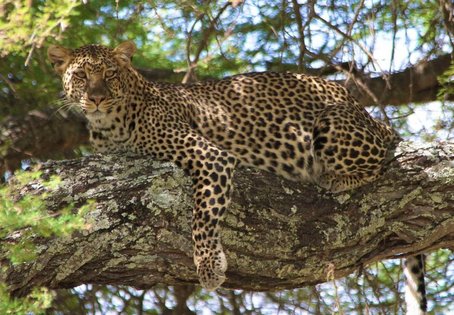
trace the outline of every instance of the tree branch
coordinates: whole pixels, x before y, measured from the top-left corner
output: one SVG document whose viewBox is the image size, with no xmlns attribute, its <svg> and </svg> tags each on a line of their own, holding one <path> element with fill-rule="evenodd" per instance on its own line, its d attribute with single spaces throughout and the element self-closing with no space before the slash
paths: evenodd
<svg viewBox="0 0 454 315">
<path fill-rule="evenodd" d="M 422 61 L 399 72 L 392 73 L 387 76 L 386 80 L 381 76 L 368 78 L 365 76 L 361 76 L 368 90 L 374 95 L 380 96 L 379 103 L 389 105 L 399 105 L 411 103 L 421 103 L 433 101 L 437 100 L 437 92 L 441 88 L 437 78 L 448 69 L 451 63 L 451 54 L 446 54 L 429 61 Z M 338 83 L 345 85 L 356 99 L 364 106 L 378 105 L 369 94 L 365 92 L 363 88 L 359 87 L 351 80 L 347 83 L 343 80 L 339 80 Z M 345 62 L 338 65 L 330 65 L 317 69 L 306 69 L 305 73 L 313 75 L 328 75 L 336 73 L 341 69 L 351 71 L 351 63 Z M 267 66 L 268 70 L 277 71 L 285 71 L 298 72 L 297 65 L 287 65 L 268 63 Z M 446 100 L 454 100 L 454 95 L 447 95 Z"/>
<path fill-rule="evenodd" d="M 430 61 L 423 61 L 400 72 L 390 74 L 385 81 L 382 77 L 364 78 L 363 80 L 369 90 L 375 95 L 380 96 L 379 103 L 387 105 L 399 105 L 413 103 L 423 103 L 437 100 L 437 93 L 441 86 L 438 81 L 438 77 L 448 69 L 452 61 L 450 55 L 446 54 Z M 375 104 L 370 96 L 359 88 L 352 82 L 343 85 L 345 85 L 359 102 L 365 106 Z M 445 99 L 454 100 L 454 95 L 447 95 Z"/>
<path fill-rule="evenodd" d="M 434 144 L 424 147 L 406 143 L 400 145 L 396 157 L 381 180 L 351 192 L 338 195 L 323 194 L 317 187 L 287 181 L 270 174 L 242 168 L 235 173 L 233 202 L 222 225 L 222 238 L 229 265 L 225 287 L 252 290 L 269 290 L 288 289 L 327 281 L 332 270 L 334 277 L 342 277 L 376 261 L 447 247 L 454 248 L 454 143 Z M 198 282 L 192 258 L 191 227 L 191 214 L 192 202 L 189 178 L 171 163 L 152 161 L 146 158 L 96 155 L 75 160 L 51 161 L 42 165 L 43 178 L 16 189 L 18 196 L 41 195 L 47 188 L 39 183 L 54 174 L 63 178 L 60 187 L 48 193 L 48 210 L 53 213 L 72 201 L 77 207 L 89 200 L 96 200 L 96 208 L 87 215 L 91 228 L 67 238 L 37 239 L 39 251 L 36 261 L 23 265 L 11 266 L 0 276 L 0 280 L 8 283 L 12 292 L 19 295 L 26 293 L 33 287 L 67 288 L 86 283 L 126 285 L 147 289 L 157 283 L 172 285 Z M 4 257 L 0 257 L 1 264 L 7 266 Z"/>
<path fill-rule="evenodd" d="M 24 117 L 9 117 L 0 123 L 0 174 L 4 174 L 5 171 L 14 171 L 19 168 L 22 160 L 33 158 L 42 158 L 40 159 L 63 157 L 69 158 L 74 156 L 74 149 L 83 144 L 88 144 L 88 133 L 85 120 L 82 115 L 76 113 L 71 111 L 65 113 L 58 112 L 56 108 L 49 108 L 42 110 L 34 110 L 30 112 Z"/>
<path fill-rule="evenodd" d="M 189 33 L 189 39 L 187 42 L 187 55 L 188 69 L 181 83 L 192 83 L 196 80 L 195 73 L 195 69 L 199 61 L 202 51 L 208 47 L 209 40 L 211 36 L 216 30 L 216 26 L 221 16 L 230 5 L 233 3 L 229 1 L 222 6 L 219 10 L 214 18 L 210 20 L 208 28 L 203 29 L 202 33 L 202 37 L 192 60 L 191 60 L 190 56 L 192 37 L 192 33 L 194 29 L 195 24 L 202 20 L 206 13 L 204 13 L 196 19 Z"/>
<path fill-rule="evenodd" d="M 443 15 L 444 23 L 445 26 L 448 34 L 449 37 L 450 35 L 451 44 L 454 44 L 454 6 L 451 1 L 447 0 L 439 0 L 439 5 Z"/>
</svg>

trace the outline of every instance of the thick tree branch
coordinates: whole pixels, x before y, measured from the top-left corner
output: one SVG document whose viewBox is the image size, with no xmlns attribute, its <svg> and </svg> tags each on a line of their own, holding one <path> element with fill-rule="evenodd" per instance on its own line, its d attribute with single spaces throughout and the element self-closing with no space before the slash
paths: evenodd
<svg viewBox="0 0 454 315">
<path fill-rule="evenodd" d="M 267 290 L 288 289 L 327 281 L 331 270 L 335 277 L 342 277 L 371 263 L 387 258 L 403 256 L 444 247 L 454 248 L 454 143 L 433 144 L 423 147 L 405 143 L 400 145 L 396 157 L 380 180 L 350 193 L 336 195 L 324 194 L 312 185 L 303 185 L 287 181 L 267 173 L 244 169 L 237 171 L 234 180 L 235 191 L 232 205 L 222 225 L 222 237 L 229 265 L 225 287 L 252 290 Z M 16 190 L 17 195 L 41 194 L 48 188 L 38 183 L 53 174 L 62 177 L 61 187 L 49 192 L 48 207 L 50 213 L 73 201 L 78 206 L 89 200 L 96 200 L 96 208 L 86 216 L 91 225 L 90 229 L 65 238 L 39 239 L 39 257 L 32 263 L 9 267 L 5 273 L 0 274 L 0 281 L 6 281 L 14 294 L 24 294 L 32 287 L 70 288 L 85 283 L 128 285 L 146 289 L 157 283 L 172 285 L 198 282 L 192 259 L 192 246 L 190 232 L 192 200 L 189 178 L 171 163 L 152 161 L 146 158 L 96 155 L 75 160 L 53 161 L 42 164 L 43 178 Z M 3 256 L 2 264 L 7 265 Z"/>
<path fill-rule="evenodd" d="M 438 81 L 438 77 L 444 73 L 449 68 L 451 61 L 451 55 L 447 54 L 433 60 L 421 62 L 400 72 L 389 74 L 387 81 L 382 77 L 376 77 L 367 79 L 363 77 L 363 80 L 369 90 L 375 95 L 379 97 L 380 104 L 389 105 L 399 105 L 411 103 L 422 103 L 436 100 L 438 91 L 441 87 Z M 372 98 L 353 82 L 350 81 L 345 85 L 360 103 L 366 106 L 374 104 Z M 446 95 L 446 99 L 454 100 L 454 95 Z"/>
</svg>

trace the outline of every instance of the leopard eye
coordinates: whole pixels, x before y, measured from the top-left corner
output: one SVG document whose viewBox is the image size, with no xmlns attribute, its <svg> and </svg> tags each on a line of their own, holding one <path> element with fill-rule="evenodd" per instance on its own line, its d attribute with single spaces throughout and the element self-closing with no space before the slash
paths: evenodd
<svg viewBox="0 0 454 315">
<path fill-rule="evenodd" d="M 75 76 L 79 78 L 84 79 L 86 78 L 86 74 L 84 70 L 80 69 L 78 70 L 77 70 L 74 72 Z"/>
<path fill-rule="evenodd" d="M 110 78 L 114 77 L 116 73 L 115 69 L 107 69 L 104 74 L 105 76 L 105 78 Z"/>
</svg>

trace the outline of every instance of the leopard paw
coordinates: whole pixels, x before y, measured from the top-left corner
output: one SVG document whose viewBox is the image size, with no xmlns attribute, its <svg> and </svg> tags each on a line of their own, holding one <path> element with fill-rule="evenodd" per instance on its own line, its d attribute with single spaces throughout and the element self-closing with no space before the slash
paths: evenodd
<svg viewBox="0 0 454 315">
<path fill-rule="evenodd" d="M 316 181 L 317 185 L 329 191 L 332 191 L 332 187 L 335 182 L 335 178 L 333 176 L 326 174 L 322 174 L 324 175 L 319 176 Z"/>
<path fill-rule="evenodd" d="M 349 180 L 350 180 L 350 177 L 340 177 L 335 175 L 329 174 L 322 174 L 317 180 L 317 184 L 321 187 L 333 193 L 337 193 L 349 190 L 356 187 L 356 185 L 352 185 Z"/>
<path fill-rule="evenodd" d="M 320 176 L 317 180 L 317 184 L 321 187 L 326 189 L 333 193 L 337 193 L 346 191 L 354 189 L 360 187 L 365 184 L 369 183 L 377 179 L 381 175 L 378 173 L 371 175 L 367 176 L 359 175 L 344 175 L 324 174 Z"/>
<path fill-rule="evenodd" d="M 227 263 L 225 255 L 223 251 L 217 251 L 209 256 L 199 257 L 195 258 L 199 280 L 202 286 L 209 291 L 213 291 L 220 287 L 225 280 L 225 272 L 227 268 Z"/>
</svg>

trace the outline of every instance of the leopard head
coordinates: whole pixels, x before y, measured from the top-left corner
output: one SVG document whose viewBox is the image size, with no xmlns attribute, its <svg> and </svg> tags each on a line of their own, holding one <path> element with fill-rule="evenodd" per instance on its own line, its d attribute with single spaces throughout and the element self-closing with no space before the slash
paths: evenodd
<svg viewBox="0 0 454 315">
<path fill-rule="evenodd" d="M 62 77 L 63 85 L 67 99 L 71 102 L 77 103 L 88 118 L 95 117 L 100 118 L 111 112 L 117 103 L 123 99 L 128 93 L 128 73 L 132 69 L 131 60 L 136 48 L 132 41 L 127 41 L 113 49 L 99 45 L 89 45 L 73 50 L 59 46 L 53 45 L 48 48 L 48 56 L 56 72 Z"/>
</svg>

